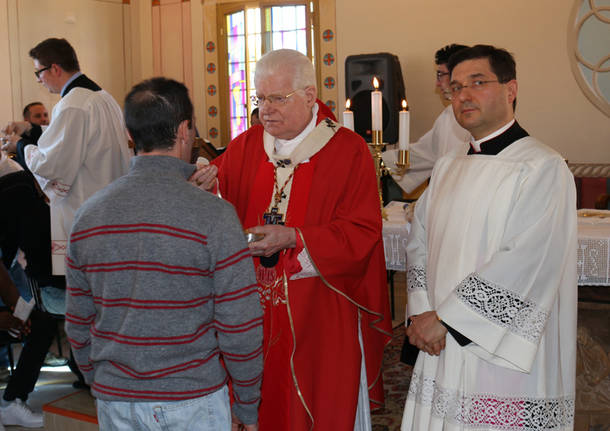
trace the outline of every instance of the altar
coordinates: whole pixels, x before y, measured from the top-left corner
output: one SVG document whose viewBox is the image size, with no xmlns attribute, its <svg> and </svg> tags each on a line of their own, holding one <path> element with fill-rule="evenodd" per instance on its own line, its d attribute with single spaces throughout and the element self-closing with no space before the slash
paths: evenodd
<svg viewBox="0 0 610 431">
<path fill-rule="evenodd" d="M 610 286 L 610 211 L 582 209 L 578 211 L 578 258 L 577 262 L 578 266 L 578 284 L 582 286 Z"/>
<path fill-rule="evenodd" d="M 610 286 L 610 211 L 582 209 L 578 211 L 578 286 Z M 407 261 L 406 246 L 410 225 L 406 219 L 406 203 L 394 201 L 385 206 L 389 219 L 383 221 L 383 236 L 386 266 L 387 271 L 406 271 Z"/>
</svg>

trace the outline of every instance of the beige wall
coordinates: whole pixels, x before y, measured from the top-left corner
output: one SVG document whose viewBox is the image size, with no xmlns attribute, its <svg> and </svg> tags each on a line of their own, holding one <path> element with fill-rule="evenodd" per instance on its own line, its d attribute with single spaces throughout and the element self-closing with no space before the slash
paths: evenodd
<svg viewBox="0 0 610 431">
<path fill-rule="evenodd" d="M 468 44 L 487 43 L 506 48 L 516 56 L 519 87 L 517 117 L 526 130 L 574 162 L 610 162 L 610 119 L 589 102 L 578 86 L 570 68 L 567 46 L 567 34 L 570 16 L 574 0 L 513 0 L 506 2 L 479 0 L 460 2 L 453 0 L 387 0 L 376 2 L 365 0 L 337 0 L 337 59 L 342 66 L 347 56 L 365 53 L 389 52 L 398 56 L 401 63 L 407 96 L 412 114 L 411 136 L 413 141 L 426 132 L 442 109 L 435 87 L 433 55 L 438 48 L 453 42 Z M 344 67 L 339 67 L 340 106 L 344 106 L 345 84 Z"/>
<path fill-rule="evenodd" d="M 337 106 L 344 107 L 344 62 L 347 55 L 380 52 L 395 53 L 400 59 L 412 116 L 411 138 L 415 139 L 427 131 L 443 107 L 435 90 L 433 55 L 435 50 L 448 43 L 490 43 L 507 48 L 515 54 L 518 67 L 519 94 L 518 119 L 527 130 L 574 162 L 610 162 L 610 119 L 600 112 L 581 92 L 571 71 L 567 49 L 567 34 L 573 0 L 514 0 L 500 4 L 496 1 L 474 0 L 459 3 L 454 0 L 384 0 L 376 3 L 365 0 L 336 0 L 336 30 L 339 99 Z M 152 0 L 132 0 L 128 5 L 121 0 L 0 0 L 0 56 L 4 61 L 0 71 L 0 81 L 6 84 L 0 88 L 0 123 L 19 117 L 22 106 L 35 98 L 52 106 L 59 99 L 34 81 L 32 64 L 26 52 L 38 41 L 51 36 L 67 37 L 79 53 L 82 69 L 121 102 L 130 85 L 161 71 L 186 82 L 191 89 L 200 131 L 206 131 L 204 37 L 207 27 L 201 0 L 186 1 L 162 0 L 160 9 L 170 10 L 157 23 L 170 30 L 153 37 L 155 25 Z M 190 63 L 180 56 L 191 55 Z"/>
<path fill-rule="evenodd" d="M 46 104 L 49 109 L 57 102 L 59 96 L 51 94 L 34 79 L 32 61 L 28 55 L 28 50 L 47 37 L 64 37 L 69 40 L 77 52 L 82 70 L 120 101 L 129 85 L 130 68 L 125 55 L 125 37 L 124 26 L 126 6 L 119 0 L 0 0 L 0 20 L 3 34 L 0 50 L 8 46 L 9 54 L 3 57 L 3 66 L 0 71 L 0 78 L 10 93 L 10 104 L 4 104 L 0 111 L 2 123 L 12 119 L 20 119 L 22 106 L 36 99 Z"/>
<path fill-rule="evenodd" d="M 21 119 L 22 106 L 34 100 L 42 101 L 50 110 L 57 102 L 60 96 L 51 94 L 34 79 L 32 61 L 28 55 L 28 50 L 47 37 L 63 37 L 70 41 L 77 53 L 82 71 L 113 95 L 121 106 L 125 95 L 132 85 L 149 77 L 162 74 L 184 82 L 190 88 L 200 126 L 205 124 L 203 97 L 203 81 L 196 78 L 203 75 L 203 44 L 202 9 L 200 1 L 188 2 L 181 0 L 162 0 L 159 6 L 153 7 L 151 0 L 132 0 L 126 4 L 123 0 L 0 0 L 0 56 L 3 60 L 0 70 L 0 82 L 5 83 L 0 89 L 0 125 L 14 119 Z"/>
</svg>

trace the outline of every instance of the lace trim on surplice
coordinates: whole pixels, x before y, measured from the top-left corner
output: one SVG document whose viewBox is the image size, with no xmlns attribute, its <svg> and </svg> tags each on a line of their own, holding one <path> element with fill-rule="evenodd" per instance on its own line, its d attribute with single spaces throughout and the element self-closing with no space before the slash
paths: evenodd
<svg viewBox="0 0 610 431">
<path fill-rule="evenodd" d="M 548 312 L 538 307 L 534 302 L 521 298 L 518 294 L 489 281 L 485 280 L 473 273 L 467 277 L 456 289 L 456 295 L 463 303 L 485 318 L 501 326 L 533 343 L 537 343 L 541 336 L 548 316 Z"/>
<path fill-rule="evenodd" d="M 425 267 L 421 266 L 409 266 L 406 273 L 407 285 L 407 289 L 408 293 L 422 290 L 427 291 L 426 272 Z"/>
<path fill-rule="evenodd" d="M 466 394 L 445 388 L 437 384 L 434 379 L 413 372 L 409 392 L 409 397 L 415 397 L 415 402 L 421 405 L 430 406 L 432 415 L 447 421 L 463 425 L 470 429 L 482 428 L 488 430 L 517 431 L 550 431 L 564 428 L 573 425 L 575 403 L 573 398 L 544 398 L 522 397 L 509 397 L 492 394 Z"/>
</svg>

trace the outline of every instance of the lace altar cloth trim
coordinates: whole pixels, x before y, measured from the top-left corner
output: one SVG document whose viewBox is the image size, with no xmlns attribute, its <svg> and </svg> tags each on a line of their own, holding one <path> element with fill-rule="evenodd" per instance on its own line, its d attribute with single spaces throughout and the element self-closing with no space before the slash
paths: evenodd
<svg viewBox="0 0 610 431">
<path fill-rule="evenodd" d="M 492 394 L 466 394 L 439 386 L 433 378 L 425 377 L 414 371 L 409 390 L 409 397 L 415 397 L 415 402 L 422 405 L 431 407 L 432 415 L 447 421 L 464 425 L 468 429 L 478 429 L 512 431 L 549 431 L 571 426 L 574 419 L 574 408 L 575 404 L 573 398 L 549 398 L 509 397 Z"/>
<path fill-rule="evenodd" d="M 515 293 L 479 277 L 475 274 L 470 274 L 456 289 L 456 295 L 466 305 L 485 318 L 489 320 L 534 343 L 538 342 L 544 328 L 548 313 L 538 307 L 533 302 L 522 299 Z"/>
<path fill-rule="evenodd" d="M 427 290 L 426 273 L 425 268 L 421 266 L 408 266 L 406 275 L 407 285 L 407 289 L 408 293 L 421 290 Z"/>
<path fill-rule="evenodd" d="M 578 244 L 577 260 L 578 282 L 579 285 L 605 286 L 610 286 L 610 239 L 580 238 Z"/>
<path fill-rule="evenodd" d="M 589 285 L 610 286 L 610 238 L 608 234 L 609 229 L 602 232 L 595 232 L 595 238 L 589 231 L 582 228 L 581 218 L 579 218 L 578 259 L 578 286 Z M 406 223 L 399 224 L 384 221 L 383 230 L 383 235 L 386 265 L 386 270 L 407 271 L 406 247 L 408 232 Z"/>
<path fill-rule="evenodd" d="M 395 222 L 383 221 L 383 234 L 384 250 L 387 270 L 406 271 L 406 246 L 408 235 L 407 222 L 397 223 Z"/>
</svg>

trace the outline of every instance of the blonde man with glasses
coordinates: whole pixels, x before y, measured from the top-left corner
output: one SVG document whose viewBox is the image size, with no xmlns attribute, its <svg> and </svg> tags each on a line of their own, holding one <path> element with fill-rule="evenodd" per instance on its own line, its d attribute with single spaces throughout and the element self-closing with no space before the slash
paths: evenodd
<svg viewBox="0 0 610 431">
<path fill-rule="evenodd" d="M 230 143 L 225 153 L 216 161 L 221 195 L 235 206 L 243 226 L 256 237 L 249 245 L 254 259 L 261 304 L 264 311 L 264 368 L 259 419 L 261 430 L 302 431 L 311 429 L 345 431 L 371 429 L 369 404 L 379 407 L 383 404 L 383 387 L 380 372 L 383 348 L 389 339 L 391 328 L 381 231 L 382 227 L 374 166 L 367 146 L 362 138 L 328 118 L 316 102 L 317 90 L 313 65 L 306 56 L 294 50 L 277 50 L 264 55 L 256 65 L 255 77 L 256 95 L 253 101 L 258 107 L 262 126 L 252 127 Z M 195 180 L 206 185 L 216 168 L 198 172 Z"/>
<path fill-rule="evenodd" d="M 407 317 L 412 321 L 407 330 L 409 341 L 420 349 L 412 376 L 401 430 L 453 430 L 564 431 L 573 430 L 575 378 L 577 279 L 576 272 L 576 205 L 574 179 L 561 155 L 529 135 L 514 119 L 514 105 L 517 94 L 516 66 L 513 57 L 507 51 L 486 45 L 478 45 L 459 52 L 450 58 L 452 103 L 457 121 L 471 133 L 471 147 L 467 154 L 456 150 L 441 158 L 435 165 L 430 185 L 418 203 L 407 246 Z"/>
</svg>

